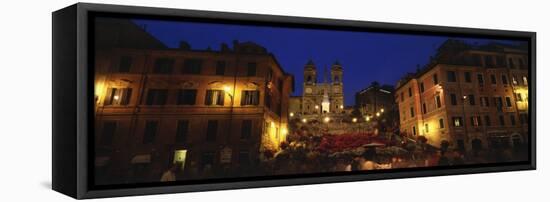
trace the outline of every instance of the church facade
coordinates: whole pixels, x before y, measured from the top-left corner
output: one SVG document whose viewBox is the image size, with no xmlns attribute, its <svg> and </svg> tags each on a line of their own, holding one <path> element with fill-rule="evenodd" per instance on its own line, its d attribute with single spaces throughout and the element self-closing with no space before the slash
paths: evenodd
<svg viewBox="0 0 550 202">
<path fill-rule="evenodd" d="M 344 105 L 343 82 L 343 66 L 338 62 L 334 62 L 330 68 L 330 72 L 328 72 L 327 68 L 324 69 L 323 82 L 318 82 L 317 77 L 317 68 L 313 61 L 310 59 L 304 67 L 302 96 L 297 96 L 291 97 L 290 104 L 290 110 L 291 116 L 298 115 L 304 118 L 319 118 L 331 114 L 335 115 L 344 113 L 345 103 Z"/>
</svg>

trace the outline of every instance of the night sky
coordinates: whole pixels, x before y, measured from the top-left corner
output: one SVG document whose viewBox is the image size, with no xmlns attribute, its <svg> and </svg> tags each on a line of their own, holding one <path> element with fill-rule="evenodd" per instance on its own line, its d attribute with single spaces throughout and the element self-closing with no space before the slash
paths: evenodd
<svg viewBox="0 0 550 202">
<path fill-rule="evenodd" d="M 422 66 L 428 62 L 430 57 L 435 54 L 435 50 L 449 37 L 360 32 L 308 29 L 237 25 L 146 20 L 135 19 L 134 23 L 141 25 L 146 25 L 146 30 L 169 47 L 174 48 L 178 47 L 181 40 L 188 42 L 192 49 L 200 50 L 210 47 L 214 50 L 219 50 L 221 43 L 227 43 L 231 48 L 233 39 L 242 42 L 251 41 L 265 47 L 269 52 L 273 53 L 286 72 L 295 75 L 295 90 L 294 95 L 302 95 L 303 68 L 309 59 L 313 60 L 317 67 L 318 81 L 323 81 L 323 73 L 325 67 L 329 68 L 337 59 L 344 68 L 343 80 L 344 84 L 345 106 L 354 105 L 354 93 L 366 87 L 375 80 L 382 84 L 394 85 L 406 72 L 415 72 L 418 64 Z M 484 44 L 492 41 L 488 39 L 473 39 L 461 38 L 471 44 Z M 517 43 L 513 41 L 500 41 L 500 43 Z"/>
</svg>

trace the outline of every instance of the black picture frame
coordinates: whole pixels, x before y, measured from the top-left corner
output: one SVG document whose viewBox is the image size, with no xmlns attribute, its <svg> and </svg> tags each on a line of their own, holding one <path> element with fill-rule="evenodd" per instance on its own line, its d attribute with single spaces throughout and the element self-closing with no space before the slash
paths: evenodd
<svg viewBox="0 0 550 202">
<path fill-rule="evenodd" d="M 187 192 L 264 187 L 342 182 L 432 176 L 527 170 L 536 170 L 536 32 L 530 32 L 481 29 L 389 23 L 295 17 L 174 9 L 126 6 L 82 3 L 78 3 L 52 13 L 53 29 L 52 80 L 52 109 L 53 115 L 52 132 L 53 154 L 52 171 L 52 189 L 77 199 L 122 196 Z M 153 183 L 136 186 L 116 186 L 96 187 L 90 181 L 93 167 L 90 162 L 93 127 L 93 59 L 93 52 L 90 46 L 93 35 L 90 19 L 96 15 L 119 16 L 143 16 L 156 19 L 175 19 L 255 25 L 259 24 L 278 26 L 361 31 L 365 30 L 392 33 L 470 37 L 483 37 L 497 39 L 523 39 L 528 41 L 529 49 L 529 60 L 528 67 L 530 84 L 529 109 L 529 160 L 525 162 L 484 164 L 447 167 L 399 169 L 364 173 L 347 173 L 315 174 L 250 178 L 244 181 L 226 180 L 212 180 L 194 184 L 174 183 L 157 184 Z"/>
</svg>

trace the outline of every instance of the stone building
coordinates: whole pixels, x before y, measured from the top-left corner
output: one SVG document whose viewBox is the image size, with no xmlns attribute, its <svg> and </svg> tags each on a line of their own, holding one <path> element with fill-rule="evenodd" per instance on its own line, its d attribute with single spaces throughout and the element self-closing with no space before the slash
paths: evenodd
<svg viewBox="0 0 550 202">
<path fill-rule="evenodd" d="M 198 175 L 184 175 L 182 179 L 218 177 L 230 175 L 224 171 L 253 168 L 260 158 L 260 152 L 267 150 L 278 151 L 281 142 L 285 141 L 287 132 L 289 97 L 293 90 L 293 77 L 284 71 L 274 56 L 263 47 L 252 42 L 241 43 L 235 40 L 232 47 L 222 44 L 219 50 L 193 50 L 188 43 L 182 42 L 179 48 L 138 48 L 114 46 L 110 48 L 97 49 L 95 53 L 95 137 L 96 181 L 101 184 L 157 181 L 164 170 L 174 163 L 179 163 L 185 172 L 193 170 L 198 171 Z M 199 175 L 206 170 L 210 171 L 216 175 Z"/>
<path fill-rule="evenodd" d="M 414 74 L 409 74 L 397 83 L 395 96 L 400 115 L 400 130 L 414 137 L 419 136 L 425 136 L 430 144 L 439 147 L 442 140 L 448 140 L 452 146 L 462 151 L 479 151 L 483 149 L 496 149 L 510 147 L 521 147 L 528 137 L 528 57 L 527 46 L 519 45 L 493 44 L 478 46 L 471 45 L 459 40 L 447 40 L 439 49 L 435 57 L 425 68 Z"/>
<path fill-rule="evenodd" d="M 306 119 L 316 119 L 331 115 L 338 115 L 344 113 L 343 73 L 343 69 L 339 62 L 335 62 L 330 69 L 330 76 L 325 67 L 323 78 L 323 82 L 317 82 L 317 68 L 313 61 L 310 59 L 304 67 L 304 73 L 303 92 L 302 96 L 291 97 L 290 112 Z"/>
<path fill-rule="evenodd" d="M 367 87 L 361 90 L 355 94 L 355 105 L 358 110 L 364 115 L 369 116 L 374 116 L 377 112 L 384 111 L 389 111 L 395 108 L 394 86 L 388 85 L 381 85 L 377 82 L 373 82 Z"/>
</svg>

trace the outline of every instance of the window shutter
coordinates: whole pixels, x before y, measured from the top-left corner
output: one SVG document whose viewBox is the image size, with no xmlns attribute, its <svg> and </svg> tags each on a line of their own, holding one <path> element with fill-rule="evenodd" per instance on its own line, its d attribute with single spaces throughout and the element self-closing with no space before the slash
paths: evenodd
<svg viewBox="0 0 550 202">
<path fill-rule="evenodd" d="M 112 93 L 113 88 L 112 90 L 112 88 L 108 88 L 106 93 L 105 96 L 104 101 L 104 105 L 111 105 Z"/>
<path fill-rule="evenodd" d="M 212 92 L 211 90 L 207 90 L 206 95 L 205 101 L 205 105 L 211 105 L 212 103 L 211 104 L 212 98 Z"/>
</svg>

